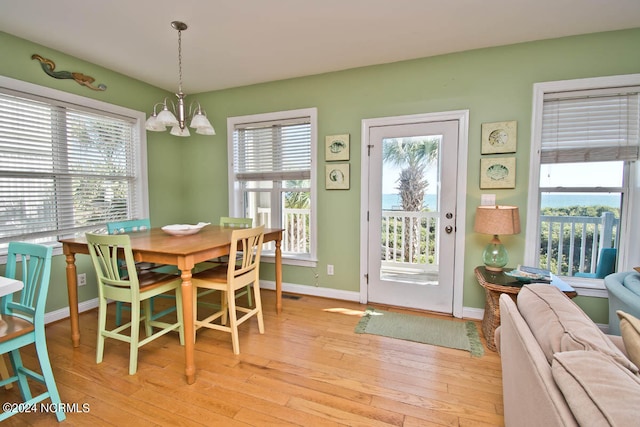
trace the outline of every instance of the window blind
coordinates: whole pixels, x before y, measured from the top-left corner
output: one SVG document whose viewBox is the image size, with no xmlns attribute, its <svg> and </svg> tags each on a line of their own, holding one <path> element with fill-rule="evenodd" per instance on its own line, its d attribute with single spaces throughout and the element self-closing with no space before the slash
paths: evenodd
<svg viewBox="0 0 640 427">
<path fill-rule="evenodd" d="M 265 180 L 301 180 L 310 178 L 311 162 L 311 125 L 309 117 L 266 122 L 237 124 L 234 130 L 234 172 L 238 181 Z"/>
<path fill-rule="evenodd" d="M 545 95 L 543 107 L 541 153 L 541 163 L 557 163 L 626 160 L 637 160 L 639 155 L 639 118 L 640 114 L 638 88 L 616 88 L 609 90 L 597 90 Z"/>
<path fill-rule="evenodd" d="M 136 211 L 136 174 L 134 164 L 135 146 L 139 141 L 133 121 L 99 112 L 75 108 L 50 100 L 24 97 L 2 92 L 0 96 L 0 244 L 16 239 L 43 242 L 97 228 L 110 220 L 127 218 L 130 213 Z"/>
</svg>

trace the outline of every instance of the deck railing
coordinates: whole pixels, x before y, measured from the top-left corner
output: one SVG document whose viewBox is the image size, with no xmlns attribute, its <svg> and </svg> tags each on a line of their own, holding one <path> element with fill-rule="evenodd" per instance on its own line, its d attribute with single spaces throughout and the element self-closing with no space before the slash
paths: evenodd
<svg viewBox="0 0 640 427">
<path fill-rule="evenodd" d="M 547 242 L 541 253 L 553 255 L 542 258 L 546 264 L 541 266 L 550 269 L 554 264 L 560 267 L 559 275 L 572 276 L 578 272 L 594 272 L 597 264 L 597 257 L 601 248 L 616 247 L 619 237 L 619 221 L 611 212 L 606 212 L 600 217 L 568 216 L 550 216 L 544 215 L 540 217 L 541 241 Z M 383 210 L 382 215 L 381 246 L 382 267 L 386 269 L 407 269 L 423 271 L 437 270 L 439 255 L 439 212 L 411 212 L 391 210 Z M 284 227 L 287 231 L 283 235 L 282 251 L 290 253 L 308 253 L 309 245 L 310 209 L 284 209 Z M 259 209 L 256 224 L 270 224 L 270 209 Z M 577 263 L 566 260 L 579 260 L 576 269 L 572 266 Z M 559 236 L 555 241 L 548 234 Z"/>
<path fill-rule="evenodd" d="M 284 219 L 283 228 L 286 230 L 283 234 L 282 248 L 283 253 L 309 253 L 310 249 L 309 245 L 310 243 L 310 209 L 292 209 L 284 208 Z M 271 224 L 271 210 L 267 208 L 258 208 L 258 216 L 255 222 L 257 224 Z"/>
<path fill-rule="evenodd" d="M 612 213 L 608 212 L 599 217 L 567 216 L 541 216 L 541 240 L 548 242 L 541 252 L 545 254 L 554 254 L 546 257 L 546 268 L 551 268 L 552 264 L 560 266 L 560 271 L 555 274 L 572 276 L 577 272 L 594 272 L 597 264 L 597 257 L 601 248 L 617 247 L 619 221 Z M 439 240 L 439 212 L 410 212 L 390 210 L 382 212 L 382 268 L 410 269 L 426 271 L 437 269 Z M 575 259 L 579 257 L 578 269 L 571 267 L 575 263 L 566 261 Z M 558 239 L 549 238 L 549 231 L 552 235 L 557 235 Z"/>
<path fill-rule="evenodd" d="M 545 263 L 542 267 L 550 270 L 554 264 L 558 268 L 557 275 L 572 276 L 579 272 L 594 273 L 597 265 L 597 258 L 601 249 L 606 248 L 617 247 L 619 239 L 619 220 L 610 212 L 604 212 L 601 217 L 571 216 L 548 216 L 544 215 L 540 217 L 541 241 L 547 241 L 546 248 L 542 252 L 547 254 Z M 553 235 L 558 236 L 557 245 L 554 245 Z M 541 257 L 544 263 L 546 257 Z"/>
<path fill-rule="evenodd" d="M 438 263 L 439 231 L 439 213 L 422 211 L 418 212 L 384 210 L 382 214 L 382 227 L 381 234 L 382 267 L 388 269 L 396 268 L 401 269 L 409 268 L 415 270 L 427 271 L 436 269 Z"/>
</svg>

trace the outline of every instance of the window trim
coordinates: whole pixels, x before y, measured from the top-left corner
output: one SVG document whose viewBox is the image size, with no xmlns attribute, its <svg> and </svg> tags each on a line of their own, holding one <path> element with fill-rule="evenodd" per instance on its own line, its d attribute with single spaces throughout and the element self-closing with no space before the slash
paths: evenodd
<svg viewBox="0 0 640 427">
<path fill-rule="evenodd" d="M 562 92 L 613 87 L 636 86 L 640 85 L 640 74 L 623 75 L 534 83 L 533 88 L 532 115 L 531 124 L 531 138 L 527 218 L 537 220 L 528 220 L 526 227 L 524 259 L 524 264 L 531 265 L 535 263 L 538 248 L 536 244 L 539 233 L 539 192 L 543 105 L 545 94 L 556 92 Z M 629 193 L 629 197 L 627 209 L 621 216 L 621 227 L 629 231 L 625 234 L 636 237 L 640 231 L 640 225 L 635 225 L 631 218 L 640 214 L 640 168 L 637 162 L 633 162 L 629 168 L 630 175 L 627 186 Z M 639 239 L 621 239 L 618 260 L 618 271 L 625 271 L 636 265 L 640 265 L 640 243 L 635 242 Z M 572 278 L 562 279 L 578 290 L 580 295 L 587 296 L 607 297 L 607 293 L 602 279 Z"/>
<path fill-rule="evenodd" d="M 65 103 L 81 108 L 88 108 L 103 112 L 108 115 L 114 115 L 131 119 L 135 123 L 133 128 L 137 135 L 140 144 L 137 148 L 135 167 L 138 173 L 139 184 L 135 187 L 139 190 L 135 195 L 137 209 L 136 216 L 149 217 L 147 150 L 147 143 L 145 125 L 146 116 L 144 112 L 139 111 L 78 95 L 0 75 L 0 88 L 41 98 L 47 98 L 53 101 Z M 62 255 L 62 245 L 57 242 L 53 244 L 54 251 L 53 255 Z M 0 262 L 6 259 L 6 254 L 0 254 Z"/>
<path fill-rule="evenodd" d="M 227 118 L 228 178 L 229 216 L 242 216 L 242 200 L 237 195 L 240 189 L 235 177 L 233 165 L 234 161 L 234 154 L 233 137 L 236 126 L 245 123 L 277 121 L 306 116 L 310 118 L 311 136 L 311 152 L 310 179 L 311 185 L 310 189 L 311 195 L 310 233 L 312 237 L 308 255 L 299 256 L 283 254 L 282 259 L 283 264 L 310 267 L 317 267 L 317 243 L 318 239 L 317 228 L 317 195 L 318 191 L 317 170 L 317 147 L 318 143 L 317 107 L 299 109 L 232 117 Z M 263 254 L 262 259 L 267 262 L 275 262 L 275 257 L 268 254 Z"/>
</svg>

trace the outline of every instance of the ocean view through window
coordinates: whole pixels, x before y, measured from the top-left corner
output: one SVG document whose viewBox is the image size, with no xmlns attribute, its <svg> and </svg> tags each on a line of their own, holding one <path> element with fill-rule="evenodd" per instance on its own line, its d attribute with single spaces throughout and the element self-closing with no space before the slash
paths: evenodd
<svg viewBox="0 0 640 427">
<path fill-rule="evenodd" d="M 620 194 L 606 194 L 586 195 L 578 192 L 574 194 L 541 194 L 541 208 L 551 208 L 581 206 L 605 206 L 615 208 L 620 206 L 621 199 Z M 400 194 L 383 194 L 383 210 L 401 210 Z M 426 194 L 424 200 L 424 207 L 432 212 L 437 210 L 437 194 Z"/>
<path fill-rule="evenodd" d="M 540 266 L 566 278 L 572 286 L 584 289 L 604 289 L 602 278 L 613 272 L 626 270 L 636 265 L 640 254 L 640 245 L 636 242 L 639 228 L 636 220 L 640 206 L 637 195 L 639 172 L 640 74 L 537 83 L 533 87 L 533 106 L 526 230 L 524 265 Z"/>
</svg>

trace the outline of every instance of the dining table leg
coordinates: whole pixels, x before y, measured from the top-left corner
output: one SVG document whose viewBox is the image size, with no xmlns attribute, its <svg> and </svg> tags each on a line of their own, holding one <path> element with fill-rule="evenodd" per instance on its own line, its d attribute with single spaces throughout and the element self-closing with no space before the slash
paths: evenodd
<svg viewBox="0 0 640 427">
<path fill-rule="evenodd" d="M 276 290 L 276 310 L 277 314 L 280 314 L 282 310 L 282 262 L 281 243 L 281 239 L 275 240 L 275 254 L 276 264 L 275 268 Z"/>
<path fill-rule="evenodd" d="M 79 321 L 78 302 L 77 274 L 76 272 L 75 257 L 74 253 L 65 253 L 66 259 L 66 275 L 68 291 L 68 297 L 70 314 L 71 336 L 73 347 L 79 347 L 80 341 Z"/>
<path fill-rule="evenodd" d="M 185 353 L 185 370 L 186 380 L 189 385 L 195 383 L 195 367 L 194 352 L 195 338 L 193 316 L 193 287 L 191 279 L 192 277 L 191 269 L 181 270 L 182 285 L 181 283 L 182 297 L 182 304 L 184 331 Z"/>
</svg>

